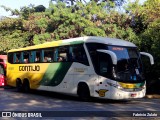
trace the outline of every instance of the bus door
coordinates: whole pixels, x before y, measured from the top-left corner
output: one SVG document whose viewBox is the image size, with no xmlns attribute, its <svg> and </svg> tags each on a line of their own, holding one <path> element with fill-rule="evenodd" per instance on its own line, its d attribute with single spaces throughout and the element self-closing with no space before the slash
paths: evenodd
<svg viewBox="0 0 160 120">
<path fill-rule="evenodd" d="M 108 86 L 107 82 L 112 79 L 112 68 L 113 66 L 111 58 L 109 54 L 101 52 L 97 52 L 97 59 L 98 63 L 97 66 L 98 80 L 97 79 L 98 84 L 96 85 L 98 85 L 96 89 L 98 88 L 98 90 L 96 92 L 98 93 L 99 97 L 105 97 L 107 92 L 109 93 L 108 91 L 110 90 L 110 86 Z"/>
</svg>

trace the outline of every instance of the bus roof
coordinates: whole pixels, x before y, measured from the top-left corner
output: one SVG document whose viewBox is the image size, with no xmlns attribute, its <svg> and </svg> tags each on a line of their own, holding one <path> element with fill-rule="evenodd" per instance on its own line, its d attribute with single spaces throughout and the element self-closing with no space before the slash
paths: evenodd
<svg viewBox="0 0 160 120">
<path fill-rule="evenodd" d="M 0 55 L 0 59 L 7 59 L 7 55 Z"/>
<path fill-rule="evenodd" d="M 27 50 L 37 49 L 44 48 L 55 47 L 57 46 L 70 45 L 82 43 L 101 43 L 111 45 L 125 46 L 132 47 L 136 47 L 135 44 L 132 43 L 125 40 L 118 39 L 114 38 L 102 37 L 91 36 L 87 36 L 85 37 L 80 37 L 67 39 L 55 41 L 49 42 L 45 42 L 45 43 L 32 46 L 24 47 L 26 48 L 14 49 L 7 51 L 9 52 L 13 52 Z"/>
<path fill-rule="evenodd" d="M 88 43 L 94 43 L 92 42 L 97 43 L 101 43 L 110 45 L 125 46 L 132 47 L 136 47 L 136 45 L 131 42 L 124 40 L 115 38 L 101 37 L 96 37 L 92 36 L 94 37 L 91 36 L 89 37 L 84 37 L 84 38 L 87 44 Z"/>
</svg>

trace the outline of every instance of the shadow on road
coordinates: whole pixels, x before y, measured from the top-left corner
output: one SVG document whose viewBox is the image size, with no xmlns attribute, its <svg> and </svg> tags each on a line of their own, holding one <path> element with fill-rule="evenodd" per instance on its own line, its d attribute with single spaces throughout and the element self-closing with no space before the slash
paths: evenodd
<svg viewBox="0 0 160 120">
<path fill-rule="evenodd" d="M 160 108 L 157 104 L 159 103 L 159 99 L 146 99 L 146 98 L 139 100 L 138 99 L 129 101 L 120 100 L 107 100 L 91 98 L 89 101 L 85 102 L 86 101 L 82 101 L 77 97 L 53 92 L 39 91 L 33 90 L 29 93 L 22 93 L 16 92 L 15 88 L 4 89 L 0 88 L 0 94 L 2 98 L 0 103 L 6 103 L 1 105 L 1 109 L 4 111 L 16 111 L 14 110 L 21 111 L 64 111 L 64 116 L 67 115 L 67 112 L 71 112 L 70 113 L 72 117 L 72 114 L 78 112 L 82 112 L 82 114 L 86 114 L 86 112 L 93 113 L 94 116 L 100 115 L 102 118 L 102 114 L 107 115 L 105 114 L 112 116 L 120 116 L 124 115 L 128 116 L 132 116 L 133 111 L 142 111 L 140 112 L 149 111 L 156 111 L 160 110 Z"/>
<path fill-rule="evenodd" d="M 117 100 L 103 99 L 95 98 L 91 97 L 90 99 L 86 100 L 82 100 L 77 96 L 73 96 L 68 94 L 53 92 L 48 91 L 36 90 L 32 90 L 28 93 L 21 93 L 24 94 L 39 96 L 43 96 L 47 98 L 51 98 L 63 100 L 75 101 L 86 102 L 102 103 L 107 104 L 105 103 L 116 104 L 116 103 L 127 104 L 127 103 L 130 104 L 131 102 L 131 100 Z M 18 93 L 20 92 L 17 92 L 15 88 L 13 88 L 7 87 L 9 88 L 5 88 L 4 91 L 16 92 Z M 1 89 L 3 89 L 2 87 Z"/>
</svg>

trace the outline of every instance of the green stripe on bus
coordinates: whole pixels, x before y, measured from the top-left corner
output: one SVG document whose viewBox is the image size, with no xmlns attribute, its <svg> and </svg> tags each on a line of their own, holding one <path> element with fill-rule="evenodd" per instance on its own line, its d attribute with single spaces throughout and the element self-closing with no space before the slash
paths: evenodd
<svg viewBox="0 0 160 120">
<path fill-rule="evenodd" d="M 145 82 L 141 83 L 136 83 L 136 87 L 138 88 L 144 86 L 145 84 Z"/>
<path fill-rule="evenodd" d="M 79 41 L 67 42 L 68 43 L 63 42 L 62 44 L 59 45 L 70 45 L 81 44 L 85 42 L 81 40 Z"/>
<path fill-rule="evenodd" d="M 70 67 L 72 64 L 71 62 L 66 62 L 62 63 L 52 63 L 48 66 L 47 70 L 42 79 L 40 82 L 40 85 L 49 86 L 56 86 L 60 84 L 63 80 Z"/>
</svg>

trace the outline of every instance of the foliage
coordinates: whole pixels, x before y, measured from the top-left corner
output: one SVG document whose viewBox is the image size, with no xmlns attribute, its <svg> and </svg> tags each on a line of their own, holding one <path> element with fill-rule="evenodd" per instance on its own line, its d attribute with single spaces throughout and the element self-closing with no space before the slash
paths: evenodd
<svg viewBox="0 0 160 120">
<path fill-rule="evenodd" d="M 28 18 L 28 20 L 24 20 L 23 25 L 23 26 L 25 30 L 35 34 L 44 33 L 46 31 L 48 24 L 48 17 L 46 17 L 44 13 L 37 13 L 30 15 Z"/>
<path fill-rule="evenodd" d="M 151 69 L 149 70 L 147 71 L 153 72 L 149 74 L 152 76 L 149 76 L 153 78 L 151 79 L 155 78 L 159 78 L 160 77 L 159 72 L 160 74 L 160 61 L 159 63 L 160 55 L 160 48 L 159 50 L 160 46 L 160 19 L 157 19 L 157 20 L 153 22 L 148 25 L 148 30 L 147 28 L 143 34 L 141 34 L 140 38 L 141 36 L 141 50 L 149 52 L 153 54 L 154 55 L 155 63 L 155 64 L 152 71 Z"/>
<path fill-rule="evenodd" d="M 9 50 L 11 49 L 20 48 L 26 46 L 30 45 L 29 44 L 27 40 L 28 38 L 27 34 L 24 32 L 23 34 L 22 31 L 18 30 L 13 30 L 15 31 L 9 31 L 1 32 L 0 35 L 0 42 L 1 40 L 0 45 L 0 49 L 1 53 L 5 53 Z M 7 37 L 6 35 L 7 33 Z"/>
<path fill-rule="evenodd" d="M 89 2 L 92 2 L 93 1 L 97 3 L 105 2 L 109 3 L 106 5 L 109 7 L 122 6 L 125 2 L 125 0 L 89 0 Z M 68 6 L 72 6 L 76 4 L 77 2 L 81 2 L 86 4 L 88 1 L 84 0 L 50 0 L 51 3 L 53 1 L 57 3 L 60 2 L 62 2 L 66 4 Z"/>
<path fill-rule="evenodd" d="M 155 61 L 155 65 L 151 67 L 151 66 L 148 65 L 148 62 L 145 63 L 145 69 L 147 82 L 148 86 L 157 86 L 160 83 L 157 81 L 160 77 L 160 61 L 159 63 L 160 55 L 160 14 L 159 12 L 160 8 L 160 0 L 148 0 L 142 5 L 138 4 L 138 1 L 137 1 L 133 3 L 129 3 L 126 8 L 127 12 L 131 17 L 131 27 L 137 35 L 138 39 L 134 40 L 137 42 L 135 42 L 139 47 L 141 51 L 145 51 L 151 53 L 154 57 Z M 154 87 L 154 89 L 151 87 L 147 87 L 151 89 L 148 90 L 153 90 L 157 91 L 157 89 L 158 88 Z"/>
<path fill-rule="evenodd" d="M 34 36 L 33 41 L 33 42 L 35 45 L 38 44 L 43 43 L 48 41 L 48 43 L 51 39 L 51 35 L 49 33 L 45 33 L 43 34 L 39 34 Z"/>
<path fill-rule="evenodd" d="M 1 32 L 2 30 L 6 31 L 4 30 L 9 30 L 22 29 L 22 25 L 23 23 L 22 19 L 17 18 L 19 19 L 16 18 L 14 19 L 11 18 L 7 18 L 1 21 L 0 22 L 0 28 Z"/>
<path fill-rule="evenodd" d="M 148 24 L 155 21 L 156 20 L 160 18 L 160 11 L 159 13 L 160 9 L 160 0 L 147 0 L 142 7 L 143 9 L 142 8 L 142 13 L 141 13 L 143 17 L 143 20 L 145 24 Z"/>
<path fill-rule="evenodd" d="M 8 8 L 4 6 L 3 6 L 6 10 L 10 10 L 13 14 L 15 13 L 19 15 L 19 17 L 15 19 L 8 18 L 4 20 L 0 21 L 0 27 L 2 32 L 6 32 L 8 29 L 6 36 L 8 36 L 7 34 L 11 35 L 13 34 L 13 30 L 19 36 L 23 33 L 25 33 L 28 38 L 23 39 L 23 40 L 27 41 L 28 45 L 39 44 L 44 42 L 47 41 L 70 38 L 81 36 L 103 36 L 114 37 L 133 41 L 136 36 L 132 30 L 129 26 L 129 19 L 128 15 L 119 13 L 114 10 L 115 9 L 109 9 L 114 6 L 113 4 L 109 4 L 109 2 L 115 3 L 115 2 L 119 0 L 112 0 L 108 2 L 104 2 L 92 1 L 85 4 L 81 2 L 76 2 L 76 4 L 71 6 L 67 6 L 64 2 L 59 1 L 58 0 L 56 4 L 53 4 L 51 0 L 48 7 L 50 8 L 45 9 L 45 13 L 44 11 L 44 7 L 40 5 L 41 6 L 34 7 L 34 5 L 30 5 L 27 7 L 23 7 L 17 12 Z M 27 44 L 23 44 L 22 47 L 26 45 Z M 119 1 L 123 3 L 123 0 Z M 18 29 L 20 31 L 17 33 Z M 20 44 L 22 44 L 21 41 Z M 40 10 L 35 10 L 38 9 Z"/>
<path fill-rule="evenodd" d="M 51 24 L 50 22 L 49 25 L 48 32 L 53 32 L 52 37 L 55 39 L 62 39 L 75 37 L 80 36 L 105 36 L 122 38 L 127 39 L 133 39 L 135 36 L 133 32 L 129 27 L 127 24 L 128 24 L 128 16 L 114 11 L 110 11 L 109 13 L 108 9 L 105 9 L 106 2 L 101 2 L 98 6 L 96 2 L 91 2 L 85 5 L 79 2 L 74 6 L 70 7 L 66 7 L 64 3 L 58 3 L 55 5 L 51 3 L 49 9 L 46 10 L 46 15 L 48 15 L 51 20 Z"/>
<path fill-rule="evenodd" d="M 20 8 L 20 10 L 14 9 L 12 9 L 8 7 L 1 5 L 0 7 L 4 8 L 6 11 L 10 11 L 11 13 L 11 15 L 15 15 L 20 17 L 26 20 L 27 20 L 29 16 L 35 12 L 45 12 L 45 8 L 46 9 L 43 5 L 39 5 L 35 7 L 34 5 L 30 4 L 29 6 L 25 6 Z"/>
<path fill-rule="evenodd" d="M 35 7 L 34 6 L 35 12 L 45 12 L 45 8 L 46 9 L 43 5 L 39 5 Z"/>
</svg>

